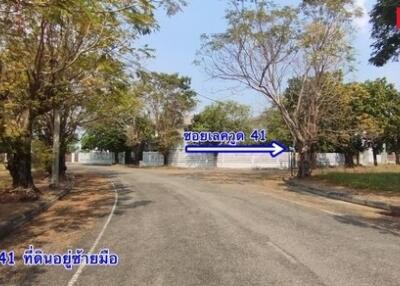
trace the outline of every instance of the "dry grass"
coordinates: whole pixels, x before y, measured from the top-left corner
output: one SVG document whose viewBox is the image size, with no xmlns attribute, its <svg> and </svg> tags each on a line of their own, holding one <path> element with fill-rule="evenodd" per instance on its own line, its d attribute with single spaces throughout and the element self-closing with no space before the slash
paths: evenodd
<svg viewBox="0 0 400 286">
<path fill-rule="evenodd" d="M 16 202 L 30 201 L 34 201 L 41 197 L 45 195 L 49 188 L 48 176 L 44 171 L 33 170 L 32 173 L 34 180 L 35 185 L 42 193 L 39 195 L 28 190 L 14 189 L 12 187 L 12 179 L 3 164 L 0 170 L 0 204 Z"/>
<path fill-rule="evenodd" d="M 15 191 L 13 190 L 12 189 L 12 179 L 10 175 L 8 170 L 5 167 L 3 163 L 0 163 L 0 195 L 2 195 L 2 198 L 0 198 L 0 203 L 8 202 L 9 200 L 7 197 Z M 37 170 L 33 169 L 32 173 L 34 180 L 35 186 L 41 190 L 43 192 L 45 192 L 48 188 L 48 184 L 49 186 L 48 180 L 47 173 L 41 170 Z M 22 199 L 25 196 L 21 195 Z"/>
<path fill-rule="evenodd" d="M 314 175 L 318 175 L 330 173 L 339 173 L 337 172 L 346 173 L 396 173 L 400 173 L 400 166 L 398 165 L 394 165 L 390 164 L 392 165 L 381 165 L 374 167 L 376 166 L 360 166 L 352 168 L 337 167 L 335 168 L 328 168 L 318 169 L 314 171 Z"/>
<path fill-rule="evenodd" d="M 392 165 L 381 165 L 383 166 L 371 167 L 360 167 L 344 169 L 346 168 L 338 168 L 319 170 L 314 176 L 314 178 L 322 180 L 329 183 L 357 189 L 381 192 L 385 192 L 395 194 L 400 194 L 400 166 Z"/>
</svg>

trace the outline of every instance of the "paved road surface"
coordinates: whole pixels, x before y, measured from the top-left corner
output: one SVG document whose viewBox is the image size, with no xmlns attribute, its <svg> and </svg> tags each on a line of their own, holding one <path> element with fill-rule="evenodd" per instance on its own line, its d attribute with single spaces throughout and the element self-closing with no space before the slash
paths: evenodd
<svg viewBox="0 0 400 286">
<path fill-rule="evenodd" d="M 270 194 L 260 187 L 236 184 L 218 184 L 177 176 L 172 176 L 156 170 L 117 168 L 91 168 L 91 170 L 113 174 L 113 179 L 119 186 L 119 199 L 116 211 L 96 249 L 109 248 L 120 255 L 120 265 L 112 268 L 86 266 L 80 274 L 75 276 L 73 285 L 93 286 L 98 285 L 169 285 L 173 286 L 186 285 L 307 285 L 380 285 L 400 286 L 400 235 L 376 228 L 357 219 L 355 212 L 373 210 L 360 207 L 353 207 L 347 204 L 321 199 L 321 204 L 308 203 L 296 200 L 293 194 Z M 34 285 L 67 285 L 76 270 L 69 272 L 60 269 L 45 271 L 36 277 Z M 103 220 L 93 234 L 83 237 L 79 246 L 89 250 L 104 224 Z"/>
</svg>

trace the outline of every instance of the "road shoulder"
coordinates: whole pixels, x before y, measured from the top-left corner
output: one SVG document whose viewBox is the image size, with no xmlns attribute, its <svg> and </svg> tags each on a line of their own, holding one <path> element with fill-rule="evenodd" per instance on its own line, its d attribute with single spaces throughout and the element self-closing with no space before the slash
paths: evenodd
<svg viewBox="0 0 400 286">
<path fill-rule="evenodd" d="M 15 251 L 16 266 L 0 266 L 0 285 L 24 285 L 29 282 L 31 286 L 46 272 L 56 272 L 60 271 L 64 272 L 67 270 L 61 269 L 54 269 L 57 267 L 27 267 L 22 264 L 22 255 L 24 251 L 30 245 L 39 248 L 48 253 L 62 253 L 70 248 L 76 248 L 78 243 L 82 242 L 82 238 L 91 233 L 96 228 L 103 223 L 104 219 L 109 213 L 114 203 L 114 194 L 112 185 L 106 177 L 93 173 L 75 172 L 75 184 L 70 193 L 60 200 L 54 203 L 52 206 L 29 222 L 23 225 L 12 234 L 1 241 L 1 249 L 9 251 Z"/>
<path fill-rule="evenodd" d="M 382 195 L 363 192 L 358 192 L 353 189 L 337 186 L 327 186 L 321 183 L 304 180 L 297 180 L 291 179 L 293 180 L 284 180 L 291 188 L 291 190 L 301 192 L 307 192 L 316 195 L 332 199 L 375 208 L 387 211 L 394 215 L 400 215 L 400 200 L 398 197 L 386 196 Z"/>
</svg>

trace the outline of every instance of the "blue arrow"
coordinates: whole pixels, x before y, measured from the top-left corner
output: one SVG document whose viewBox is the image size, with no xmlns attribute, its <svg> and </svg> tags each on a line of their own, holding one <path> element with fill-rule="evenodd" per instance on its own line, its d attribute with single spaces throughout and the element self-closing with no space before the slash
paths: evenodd
<svg viewBox="0 0 400 286">
<path fill-rule="evenodd" d="M 284 145 L 276 141 L 272 141 L 267 145 L 240 145 L 236 146 L 228 145 L 221 145 L 217 146 L 207 145 L 188 145 L 184 148 L 187 153 L 269 153 L 271 157 L 275 157 L 286 151 L 288 149 Z"/>
</svg>

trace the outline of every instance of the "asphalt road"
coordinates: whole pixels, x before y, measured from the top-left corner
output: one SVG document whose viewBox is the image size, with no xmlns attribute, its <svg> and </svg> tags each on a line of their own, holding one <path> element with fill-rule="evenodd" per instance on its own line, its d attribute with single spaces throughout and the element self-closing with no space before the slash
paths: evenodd
<svg viewBox="0 0 400 286">
<path fill-rule="evenodd" d="M 156 170 L 117 168 L 91 168 L 90 170 L 109 174 L 118 186 L 118 202 L 115 211 L 95 250 L 107 247 L 120 256 L 120 264 L 115 267 L 95 267 L 87 266 L 76 274 L 77 268 L 70 272 L 60 269 L 46 270 L 36 276 L 34 285 L 93 285 L 219 285 L 342 285 L 400 285 L 400 235 L 366 223 L 356 216 L 361 212 L 368 212 L 373 210 L 327 200 L 308 202 L 291 194 L 265 192 L 265 187 L 242 184 L 217 184 L 180 176 L 172 176 Z M 93 233 L 82 238 L 79 246 L 89 250 L 105 225 L 105 217 Z"/>
</svg>

